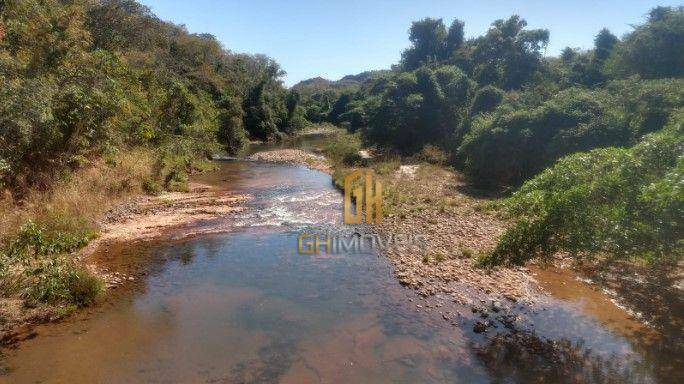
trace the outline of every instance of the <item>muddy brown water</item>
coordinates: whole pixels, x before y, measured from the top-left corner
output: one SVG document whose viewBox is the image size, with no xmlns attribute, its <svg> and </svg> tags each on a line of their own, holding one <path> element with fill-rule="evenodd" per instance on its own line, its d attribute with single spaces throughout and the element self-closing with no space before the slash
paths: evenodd
<svg viewBox="0 0 684 384">
<path fill-rule="evenodd" d="M 147 272 L 112 300 L 60 323 L 37 327 L 37 336 L 5 351 L 7 371 L 0 379 L 4 383 L 359 383 L 455 383 L 552 381 L 647 382 L 676 381 L 677 370 L 666 370 L 668 361 L 646 341 L 654 335 L 604 296 L 563 272 L 535 271 L 544 288 L 552 294 L 531 310 L 520 310 L 520 324 L 526 324 L 525 339 L 499 339 L 496 335 L 511 334 L 502 323 L 483 334 L 473 333 L 473 323 L 481 319 L 462 308 L 450 308 L 447 299 L 439 309 L 426 309 L 426 302 L 397 283 L 386 260 L 371 252 L 330 255 L 300 255 L 297 251 L 297 235 L 302 231 L 350 230 L 341 225 L 341 195 L 332 187 L 329 175 L 300 167 L 225 160 L 217 172 L 201 176 L 201 180 L 231 192 L 252 194 L 247 211 L 197 224 L 189 230 L 220 228 L 219 232 L 175 241 L 120 245 L 107 251 L 111 263 L 137 264 Z M 568 348 L 567 355 L 529 353 L 549 346 L 548 339 Z M 580 356 L 581 368 L 560 368 L 563 360 L 572 366 L 572 356 Z M 455 320 L 445 321 L 439 311 L 463 314 Z"/>
</svg>

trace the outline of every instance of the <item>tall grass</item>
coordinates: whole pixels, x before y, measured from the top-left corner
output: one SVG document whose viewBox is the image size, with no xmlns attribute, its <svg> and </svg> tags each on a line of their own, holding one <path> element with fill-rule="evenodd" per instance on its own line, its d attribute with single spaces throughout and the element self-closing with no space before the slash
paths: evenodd
<svg viewBox="0 0 684 384">
<path fill-rule="evenodd" d="M 48 190 L 31 190 L 20 200 L 15 200 L 7 191 L 0 201 L 0 212 L 2 216 L 0 223 L 0 239 L 5 240 L 16 235 L 20 227 L 31 219 L 48 232 L 81 233 L 97 230 L 97 220 L 102 214 L 124 198 L 141 192 L 143 182 L 153 178 L 153 168 L 155 156 L 152 150 L 139 148 L 128 151 L 122 151 L 105 159 L 99 160 L 89 166 L 75 172 L 65 175 Z"/>
<path fill-rule="evenodd" d="M 155 169 L 159 155 L 152 150 L 140 148 L 114 153 L 79 170 L 62 176 L 49 190 L 29 190 L 21 200 L 16 200 L 6 191 L 0 201 L 0 213 L 3 217 L 0 226 L 0 296 L 6 298 L 21 298 L 31 302 L 77 306 L 87 305 L 95 299 L 101 290 L 102 282 L 73 258 L 73 253 L 97 236 L 99 218 L 109 209 L 124 199 L 145 190 L 144 185 L 160 177 Z"/>
</svg>

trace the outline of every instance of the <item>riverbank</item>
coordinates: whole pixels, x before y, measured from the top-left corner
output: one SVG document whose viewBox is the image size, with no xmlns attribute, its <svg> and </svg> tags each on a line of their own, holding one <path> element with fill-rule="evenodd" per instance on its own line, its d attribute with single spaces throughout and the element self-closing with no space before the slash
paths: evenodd
<svg viewBox="0 0 684 384">
<path fill-rule="evenodd" d="M 155 157 L 154 152 L 140 149 L 120 155 L 113 163 L 100 162 L 77 172 L 54 185 L 52 189 L 42 193 L 34 192 L 19 203 L 6 197 L 2 200 L 4 215 L 1 229 L 8 255 L 0 254 L 0 264 L 2 296 L 0 300 L 0 345 L 7 345 L 33 336 L 32 328 L 38 324 L 60 320 L 81 307 L 86 307 L 107 295 L 107 289 L 115 288 L 133 280 L 134 271 L 118 270 L 92 257 L 98 250 L 105 250 L 113 244 L 148 241 L 173 236 L 187 236 L 195 233 L 181 231 L 195 223 L 240 211 L 248 196 L 228 194 L 209 185 L 185 181 L 176 191 L 150 192 L 146 185 L 157 176 L 154 170 Z"/>
<path fill-rule="evenodd" d="M 195 235 L 199 232 L 191 228 L 192 224 L 240 212 L 245 209 L 242 204 L 250 198 L 246 195 L 229 194 L 209 185 L 191 182 L 187 192 L 165 192 L 155 196 L 139 196 L 115 207 L 107 213 L 102 221 L 100 236 L 79 251 L 79 257 L 89 266 L 92 271 L 103 279 L 109 289 L 126 283 L 127 277 L 123 271 L 109 271 L 108 267 L 91 258 L 97 251 L 119 243 L 130 243 L 162 239 L 179 238 Z"/>
<path fill-rule="evenodd" d="M 509 369 L 497 362 L 501 348 L 524 351 L 525 359 L 519 363 L 527 366 L 537 359 L 552 361 L 580 356 L 556 347 L 546 347 L 548 343 L 563 341 L 543 333 L 571 330 L 570 324 L 549 325 L 539 314 L 545 311 L 556 313 L 571 309 L 572 316 L 592 318 L 596 326 L 635 339 L 651 332 L 632 319 L 594 285 L 579 280 L 577 275 L 532 267 L 483 269 L 473 267 L 477 255 L 490 249 L 509 223 L 492 208 L 497 198 L 473 189 L 457 172 L 446 167 L 412 159 L 403 165 L 399 160 L 386 159 L 366 162 L 382 180 L 385 187 L 385 217 L 383 223 L 369 229 L 382 235 L 411 233 L 425 235 L 427 245 L 419 248 L 396 248 L 384 253 L 393 268 L 387 276 L 398 288 L 397 280 L 408 289 L 401 295 L 404 306 L 439 323 L 443 321 L 455 332 L 464 332 L 483 343 L 472 346 L 494 370 Z M 330 185 L 327 175 L 297 167 L 278 167 L 258 162 L 294 164 L 314 169 L 311 157 L 328 166 L 328 161 L 316 153 L 325 153 L 325 147 L 317 144 L 312 153 L 298 149 L 267 149 L 250 157 L 248 161 L 239 161 L 222 164 L 217 171 L 192 178 L 186 192 L 165 192 L 158 195 L 133 197 L 111 209 L 100 220 L 101 235 L 79 253 L 79 260 L 105 282 L 106 304 L 95 306 L 96 311 L 146 287 L 156 265 L 142 250 L 161 242 L 174 248 L 175 240 L 199 234 L 231 231 L 232 222 L 238 221 L 249 227 L 260 220 L 280 227 L 282 220 L 275 220 L 265 212 L 272 212 L 293 221 L 289 213 L 299 212 L 309 204 L 303 201 L 292 211 L 279 206 L 272 210 L 255 211 L 253 192 L 262 189 L 284 191 L 316 178 L 319 185 Z M 36 335 L 28 329 L 7 341 L 17 341 Z M 341 202 L 341 195 L 329 190 L 326 201 Z M 591 337 L 591 325 L 585 326 L 577 338 Z M 300 201 L 303 196 L 298 195 L 281 200 L 288 202 Z M 128 245 L 136 242 L 140 243 L 131 254 Z M 281 201 L 266 193 L 267 202 Z M 47 317 L 35 322 L 55 320 L 59 317 Z M 310 223 L 320 223 L 319 219 L 309 219 Z M 350 170 L 337 168 L 338 174 Z M 252 189 L 244 188 L 247 179 Z M 572 310 L 573 302 L 582 303 Z M 322 170 L 330 173 L 332 166 Z M 259 169 L 255 174 L 248 169 Z"/>
<path fill-rule="evenodd" d="M 498 237 L 505 230 L 507 223 L 494 212 L 484 208 L 491 198 L 480 196 L 455 172 L 447 168 L 426 163 L 407 164 L 403 165 L 383 163 L 369 165 L 379 169 L 376 173 L 382 180 L 386 193 L 384 208 L 385 217 L 382 223 L 374 226 L 375 230 L 384 235 L 397 234 L 423 234 L 426 239 L 426 248 L 399 247 L 388 249 L 384 254 L 393 264 L 396 277 L 402 284 L 415 290 L 424 298 L 440 295 L 440 301 L 448 301 L 467 307 L 469 311 L 487 316 L 495 310 L 503 315 L 505 308 L 517 304 L 532 304 L 541 291 L 526 267 L 517 268 L 503 267 L 487 270 L 475 267 L 474 260 L 478 255 L 493 248 Z M 249 159 L 278 163 L 294 164 L 328 172 L 335 171 L 333 177 L 339 178 L 351 170 L 338 165 L 322 156 L 297 149 L 286 149 L 254 153 Z M 433 307 L 430 303 L 416 304 L 418 308 Z M 329 146 L 323 146 L 316 151 L 325 153 Z M 449 314 L 441 314 L 446 318 L 452 319 Z M 338 157 L 343 158 L 345 154 L 339 153 Z"/>
<path fill-rule="evenodd" d="M 479 332 L 497 324 L 490 319 L 499 318 L 507 326 L 522 306 L 529 308 L 549 293 L 544 287 L 553 286 L 554 282 L 536 281 L 553 275 L 536 271 L 573 271 L 569 278 L 603 295 L 608 312 L 623 311 L 625 322 L 629 319 L 661 329 L 674 329 L 682 320 L 681 289 L 676 288 L 681 282 L 681 268 L 667 271 L 628 263 L 608 264 L 579 264 L 560 256 L 540 269 L 534 262 L 524 267 L 499 267 L 488 269 L 475 267 L 476 257 L 493 249 L 499 237 L 509 225 L 507 219 L 495 209 L 498 197 L 474 188 L 457 172 L 450 168 L 414 159 L 404 165 L 399 158 L 382 158 L 366 162 L 366 167 L 374 169 L 385 186 L 384 221 L 373 228 L 384 235 L 402 233 L 424 234 L 428 240 L 426 248 L 391 248 L 384 253 L 394 266 L 397 279 L 404 285 L 415 290 L 424 298 L 438 298 L 436 303 L 427 302 L 415 304 L 420 308 L 431 307 L 439 311 L 442 302 L 449 301 L 467 308 L 486 320 L 477 326 Z M 322 168 L 311 165 L 311 155 L 319 161 L 322 156 L 296 149 L 255 153 L 251 158 L 305 166 L 316 169 Z M 356 167 L 346 165 L 341 161 L 352 148 L 345 147 L 332 154 L 337 160 L 331 160 L 323 170 L 333 174 L 333 179 L 338 188 L 344 175 Z M 330 145 L 320 145 L 315 153 L 325 153 L 335 147 Z M 453 314 L 442 313 L 443 317 L 451 321 Z M 331 132 L 331 137 L 337 135 L 339 140 L 339 132 Z M 657 289 L 651 289 L 659 284 L 665 284 Z"/>
<path fill-rule="evenodd" d="M 252 324 L 285 324 L 282 331 L 291 332 L 288 320 L 322 316 L 321 324 L 336 325 L 325 317 L 342 313 L 402 309 L 396 313 L 408 326 L 425 320 L 432 327 L 416 334 L 433 335 L 436 328 L 444 331 L 437 339 L 454 338 L 476 359 L 495 375 L 514 375 L 518 366 L 543 374 L 545 369 L 564 363 L 552 372 L 591 372 L 601 361 L 596 348 L 624 355 L 643 354 L 639 340 L 648 331 L 627 318 L 626 313 L 572 274 L 520 268 L 478 269 L 471 266 L 478 253 L 491 247 L 496 236 L 508 223 L 490 208 L 494 199 L 474 190 L 451 169 L 423 162 L 369 162 L 386 185 L 384 224 L 368 229 L 377 233 L 420 233 L 428 236 L 427 246 L 416 249 L 400 249 L 386 257 L 308 257 L 294 253 L 296 236 L 289 229 L 340 222 L 342 196 L 330 186 L 330 176 L 302 167 L 271 165 L 261 161 L 229 161 L 217 163 L 217 171 L 193 176 L 186 192 L 167 192 L 157 196 L 135 197 L 104 215 L 100 244 L 90 244 L 96 252 L 81 251 L 83 261 L 97 266 L 108 286 L 106 300 L 58 324 L 35 328 L 40 337 L 17 345 L 18 354 L 7 350 L 8 366 L 23 366 L 28 361 L 44 361 L 61 366 L 49 356 L 57 345 L 79 351 L 66 360 L 70 369 L 77 369 L 80 351 L 96 349 L 94 367 L 108 367 L 110 348 L 95 348 L 91 343 L 109 339 L 114 356 L 129 356 L 151 347 L 149 334 L 156 334 L 153 345 L 173 343 L 184 329 L 209 338 L 195 345 L 199 354 L 218 341 L 217 348 L 224 350 L 226 343 L 219 330 L 237 331 L 225 324 L 237 314 Z M 251 279 L 245 287 L 260 287 L 277 296 L 290 291 L 275 301 L 250 299 L 233 310 L 226 313 L 224 304 L 215 300 L 232 295 L 242 278 Z M 284 315 L 277 302 L 294 311 L 313 302 L 312 311 L 293 317 Z M 345 268 L 354 263 L 351 273 L 326 275 L 334 265 Z M 111 334 L 111 325 L 130 330 L 140 326 L 140 333 Z M 278 153 L 297 153 L 296 158 L 305 158 L 300 152 L 277 152 L 267 148 L 274 163 Z M 311 365 L 325 366 L 327 359 L 309 357 Z M 279 349 L 273 356 L 279 360 L 292 353 Z M 406 356 L 416 355 L 416 346 L 406 346 Z M 202 366 L 210 357 L 203 355 L 194 359 Z M 159 323 L 138 322 L 141 318 L 163 320 Z M 333 301 L 344 305 L 342 312 L 335 311 Z M 381 301 L 368 307 L 370 297 L 378 297 Z M 272 341 L 281 345 L 284 335 L 277 335 Z M 128 308 L 130 316 L 121 317 L 121 308 Z M 575 348 L 573 343 L 584 340 L 589 344 Z M 388 331 L 383 317 L 380 335 Z M 194 234 L 230 233 L 213 237 Z M 165 372 L 174 372 L 175 363 L 166 367 Z M 166 328 L 168 318 L 179 319 Z M 357 338 L 356 330 L 348 335 L 352 341 Z M 375 350 L 376 344 L 370 343 L 367 350 Z M 143 352 L 138 361 L 148 361 Z M 186 293 L 185 300 L 174 295 Z M 287 270 L 296 265 L 305 269 Z M 47 375 L 51 370 L 37 369 Z M 120 232 L 133 237 L 119 237 Z"/>
<path fill-rule="evenodd" d="M 397 276 L 401 283 L 415 289 L 424 297 L 442 293 L 450 300 L 470 307 L 474 311 L 487 311 L 482 306 L 502 305 L 506 302 L 521 302 L 530 304 L 539 292 L 539 288 L 530 275 L 528 269 L 523 267 L 503 267 L 487 270 L 474 267 L 474 260 L 477 256 L 493 248 L 497 239 L 505 230 L 507 223 L 493 212 L 483 208 L 492 199 L 477 195 L 459 175 L 451 170 L 438 166 L 424 163 L 400 166 L 398 170 L 382 178 L 388 191 L 389 212 L 377 229 L 385 234 L 398 233 L 420 233 L 427 237 L 425 249 L 398 248 L 388 250 L 387 255 L 394 264 Z"/>
<path fill-rule="evenodd" d="M 331 166 L 329 162 L 324 156 L 310 153 L 300 149 L 280 149 L 276 150 L 258 152 L 249 156 L 248 159 L 254 161 L 305 166 L 309 168 L 328 173 L 331 173 Z"/>
<path fill-rule="evenodd" d="M 611 321 L 621 331 L 632 332 L 626 328 L 643 327 L 657 329 L 667 335 L 676 335 L 681 328 L 684 317 L 681 289 L 676 286 L 681 279 L 681 266 L 648 266 L 627 262 L 580 263 L 567 256 L 559 255 L 545 264 L 534 261 L 520 267 L 479 268 L 475 266 L 477 257 L 492 250 L 500 236 L 510 224 L 504 215 L 496 208 L 499 198 L 473 188 L 458 172 L 446 167 L 424 163 L 402 165 L 395 171 L 381 177 L 387 188 L 386 204 L 389 212 L 377 229 L 384 233 L 424 233 L 428 240 L 426 249 L 391 249 L 386 253 L 395 266 L 397 278 L 404 284 L 416 290 L 424 297 L 439 297 L 438 302 L 451 301 L 467 307 L 484 319 L 477 330 L 482 331 L 497 325 L 492 319 L 498 320 L 504 326 L 511 327 L 510 319 L 535 307 L 549 295 L 558 297 L 557 292 L 562 290 L 564 299 L 583 297 L 602 303 L 600 308 L 592 308 L 594 303 L 584 305 L 593 316 L 603 319 L 610 313 Z M 577 286 L 576 292 L 569 292 L 564 287 Z"/>
</svg>

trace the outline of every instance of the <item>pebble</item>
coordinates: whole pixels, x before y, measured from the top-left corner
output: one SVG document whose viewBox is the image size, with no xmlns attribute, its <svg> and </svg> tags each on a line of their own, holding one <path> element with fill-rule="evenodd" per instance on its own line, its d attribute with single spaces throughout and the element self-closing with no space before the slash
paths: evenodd
<svg viewBox="0 0 684 384">
<path fill-rule="evenodd" d="M 485 323 L 478 321 L 474 324 L 473 329 L 473 331 L 476 333 L 482 333 L 486 331 L 487 327 L 487 326 Z"/>
</svg>

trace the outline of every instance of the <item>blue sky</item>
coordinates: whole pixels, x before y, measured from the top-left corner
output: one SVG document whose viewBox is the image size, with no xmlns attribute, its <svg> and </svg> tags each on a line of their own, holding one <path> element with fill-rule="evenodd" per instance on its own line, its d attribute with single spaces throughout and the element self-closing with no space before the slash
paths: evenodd
<svg viewBox="0 0 684 384">
<path fill-rule="evenodd" d="M 388 68 L 399 60 L 401 51 L 408 46 L 408 29 L 412 21 L 427 17 L 443 18 L 448 26 L 455 17 L 465 21 L 465 31 L 468 38 L 484 33 L 493 20 L 518 14 L 527 20 L 530 28 L 548 28 L 552 34 L 546 55 L 556 55 L 566 46 L 591 48 L 594 36 L 601 28 L 606 27 L 619 36 L 631 29 L 630 24 L 641 23 L 649 9 L 657 5 L 681 5 L 682 1 L 621 1 L 581 0 L 565 1 L 507 0 L 473 0 L 467 1 L 445 0 L 364 0 L 317 0 L 223 0 L 140 0 L 161 18 L 179 24 L 185 24 L 190 32 L 213 34 L 229 49 L 235 52 L 266 54 L 278 61 L 287 73 L 285 84 L 289 86 L 301 80 L 317 76 L 333 79 L 367 70 Z"/>
</svg>

